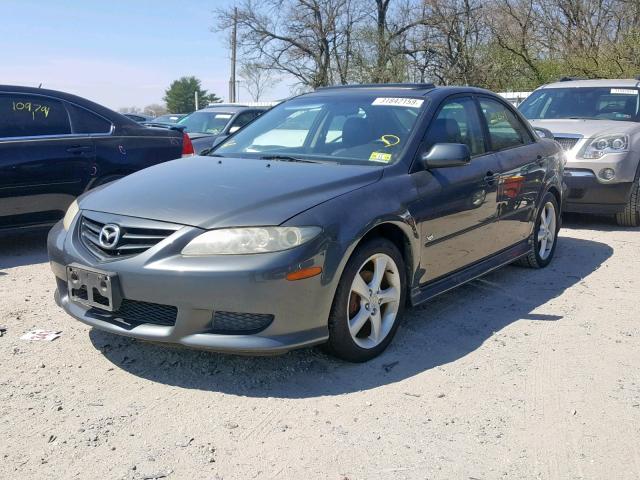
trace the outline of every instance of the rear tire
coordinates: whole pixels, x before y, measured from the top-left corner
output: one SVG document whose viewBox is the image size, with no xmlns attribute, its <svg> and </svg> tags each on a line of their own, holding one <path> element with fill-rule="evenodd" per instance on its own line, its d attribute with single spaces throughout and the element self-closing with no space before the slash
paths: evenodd
<svg viewBox="0 0 640 480">
<path fill-rule="evenodd" d="M 640 226 L 640 183 L 637 178 L 632 185 L 630 197 L 624 211 L 615 215 L 617 224 L 620 226 L 629 227 L 635 227 Z"/>
<path fill-rule="evenodd" d="M 519 259 L 516 264 L 530 268 L 544 268 L 550 263 L 553 258 L 557 244 L 558 233 L 560 228 L 560 210 L 555 196 L 548 191 L 545 195 L 541 204 L 532 234 L 529 239 L 530 249 L 527 255 Z"/>
<path fill-rule="evenodd" d="M 383 352 L 391 341 L 397 329 L 403 313 L 406 300 L 406 273 L 403 259 L 397 247 L 387 239 L 375 238 L 359 246 L 348 261 L 337 288 L 329 318 L 329 339 L 326 346 L 330 353 L 344 360 L 352 362 L 366 362 Z"/>
</svg>

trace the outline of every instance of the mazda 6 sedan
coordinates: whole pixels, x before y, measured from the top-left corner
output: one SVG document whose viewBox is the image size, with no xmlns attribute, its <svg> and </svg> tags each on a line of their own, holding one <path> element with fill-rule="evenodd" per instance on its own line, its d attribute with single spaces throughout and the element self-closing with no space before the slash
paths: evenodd
<svg viewBox="0 0 640 480">
<path fill-rule="evenodd" d="M 538 269 L 549 265 L 555 253 L 563 196 L 564 153 L 555 141 L 538 137 L 524 118 L 505 101 L 489 91 L 467 87 L 435 87 L 427 83 L 330 87 L 283 102 L 219 144 L 209 155 L 160 164 L 88 193 L 78 199 L 48 237 L 49 256 L 57 282 L 56 301 L 70 315 L 87 324 L 115 334 L 218 351 L 257 354 L 284 352 L 299 347 L 323 344 L 337 357 L 357 362 L 374 358 L 388 346 L 400 323 L 405 306 L 414 306 L 498 267 L 515 262 Z"/>
</svg>

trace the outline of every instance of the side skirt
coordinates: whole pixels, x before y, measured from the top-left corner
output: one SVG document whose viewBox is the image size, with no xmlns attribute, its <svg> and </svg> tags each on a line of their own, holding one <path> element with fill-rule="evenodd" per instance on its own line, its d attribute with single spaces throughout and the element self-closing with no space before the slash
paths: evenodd
<svg viewBox="0 0 640 480">
<path fill-rule="evenodd" d="M 462 269 L 456 271 L 441 278 L 414 289 L 411 294 L 411 304 L 415 306 L 427 301 L 439 295 L 513 262 L 527 254 L 530 248 L 528 239 L 513 246 L 494 255 Z"/>
</svg>

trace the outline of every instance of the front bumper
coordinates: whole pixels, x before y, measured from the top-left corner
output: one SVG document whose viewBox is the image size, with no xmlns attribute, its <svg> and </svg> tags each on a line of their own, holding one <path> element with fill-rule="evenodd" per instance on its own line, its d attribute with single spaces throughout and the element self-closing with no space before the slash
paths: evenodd
<svg viewBox="0 0 640 480">
<path fill-rule="evenodd" d="M 120 260 L 100 262 L 84 247 L 77 233 L 78 216 L 67 233 L 59 223 L 51 230 L 48 240 L 50 263 L 57 282 L 56 301 L 67 313 L 86 324 L 112 333 L 145 340 L 171 343 L 223 352 L 258 354 L 282 353 L 295 348 L 322 343 L 328 338 L 327 320 L 330 312 L 335 287 L 325 273 L 305 280 L 288 281 L 285 274 L 303 267 L 323 266 L 325 241 L 319 238 L 293 250 L 269 254 L 203 257 L 184 257 L 179 253 L 184 245 L 202 230 L 186 227 L 141 254 Z M 177 313 L 173 324 L 160 324 L 150 317 L 148 321 L 122 322 L 117 313 L 100 311 L 69 300 L 65 267 L 73 263 L 116 273 L 122 297 L 143 305 L 150 304 L 173 307 Z M 272 321 L 261 331 L 244 333 L 220 333 L 214 322 L 216 311 L 272 316 Z"/>
<path fill-rule="evenodd" d="M 632 182 L 610 183 L 606 183 L 599 181 L 593 171 L 589 170 L 569 169 L 565 169 L 564 181 L 567 185 L 569 189 L 563 209 L 568 212 L 602 214 L 611 214 L 618 213 L 623 211 L 628 201 L 632 186 Z"/>
</svg>

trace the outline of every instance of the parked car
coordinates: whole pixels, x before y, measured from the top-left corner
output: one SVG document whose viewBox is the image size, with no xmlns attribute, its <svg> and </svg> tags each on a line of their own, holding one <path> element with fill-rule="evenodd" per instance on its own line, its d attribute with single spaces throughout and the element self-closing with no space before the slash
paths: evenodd
<svg viewBox="0 0 640 480">
<path fill-rule="evenodd" d="M 138 123 L 142 123 L 149 122 L 153 121 L 155 118 L 154 116 L 150 115 L 135 113 L 124 113 L 123 115 L 128 118 Z"/>
<path fill-rule="evenodd" d="M 618 224 L 622 226 L 640 226 L 640 100 L 638 80 L 566 80 L 542 86 L 531 94 L 520 106 L 520 110 L 534 126 L 548 129 L 565 150 L 567 158 L 565 181 L 570 189 L 564 209 L 569 212 L 614 214 Z"/>
<path fill-rule="evenodd" d="M 0 86 L 0 230 L 17 228 L 52 225 L 61 218 L 73 200 L 87 190 L 147 167 L 191 153 L 189 139 L 177 130 L 143 127 L 123 116 L 97 104 L 73 95 L 44 89 L 13 86 Z"/>
<path fill-rule="evenodd" d="M 221 105 L 210 106 L 194 112 L 181 119 L 176 125 L 186 128 L 184 131 L 188 133 L 194 146 L 195 151 L 200 154 L 214 146 L 214 141 L 218 141 L 233 133 L 265 112 L 269 108 L 257 106 L 255 107 L 233 104 Z"/>
<path fill-rule="evenodd" d="M 209 156 L 161 164 L 81 197 L 49 235 L 48 245 L 51 265 L 57 281 L 56 302 L 73 317 L 96 328 L 136 338 L 232 352 L 253 353 L 279 352 L 324 342 L 334 354 L 349 361 L 365 361 L 381 353 L 393 338 L 406 304 L 415 305 L 513 261 L 538 269 L 547 266 L 554 256 L 563 200 L 563 152 L 555 141 L 537 137 L 527 122 L 509 103 L 489 91 L 467 87 L 435 87 L 424 83 L 327 88 L 281 103 L 219 145 Z"/>
<path fill-rule="evenodd" d="M 188 114 L 165 114 L 154 118 L 154 119 L 150 121 L 154 123 L 167 124 L 175 124 L 187 115 Z"/>
</svg>

